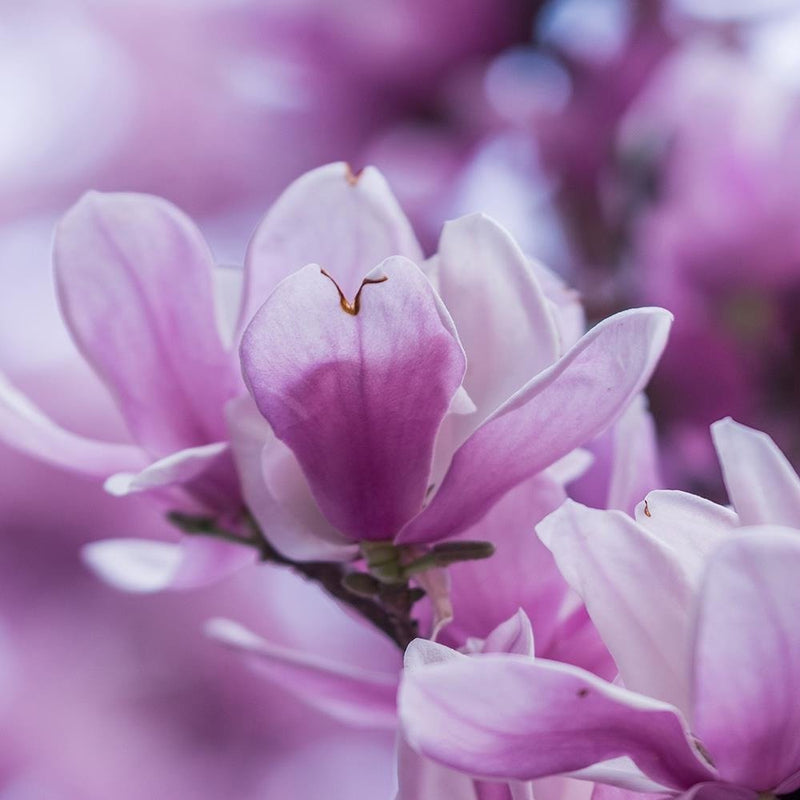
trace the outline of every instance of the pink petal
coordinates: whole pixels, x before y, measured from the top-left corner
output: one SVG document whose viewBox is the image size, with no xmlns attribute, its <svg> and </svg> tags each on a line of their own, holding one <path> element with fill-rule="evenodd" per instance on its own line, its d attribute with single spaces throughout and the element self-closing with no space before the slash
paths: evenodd
<svg viewBox="0 0 800 800">
<path fill-rule="evenodd" d="M 760 793 L 755 792 L 754 790 L 717 781 L 698 784 L 682 794 L 678 796 L 678 800 L 756 800 Z"/>
<path fill-rule="evenodd" d="M 23 395 L 0 373 L 0 437 L 7 444 L 27 454 L 56 466 L 89 475 L 104 478 L 117 471 L 139 470 L 147 464 L 148 455 L 136 445 L 109 443 L 93 440 L 70 432 L 60 427 L 44 414 Z"/>
<path fill-rule="evenodd" d="M 492 778 L 525 780 L 573 771 L 623 755 L 629 755 L 643 772 L 664 785 L 682 788 L 713 777 L 694 751 L 681 718 L 674 707 L 610 685 L 579 669 L 567 665 L 512 655 L 483 655 L 436 664 L 405 673 L 399 695 L 401 721 L 411 746 L 448 767 Z"/>
<path fill-rule="evenodd" d="M 241 490 L 248 508 L 271 544 L 283 555 L 295 561 L 344 561 L 352 559 L 358 550 L 340 535 L 327 521 L 319 510 L 304 476 L 291 451 L 276 438 L 249 395 L 230 402 L 226 410 L 233 452 L 240 480 Z"/>
<path fill-rule="evenodd" d="M 575 448 L 591 439 L 612 423 L 647 381 L 664 347 L 672 315 L 661 309 L 638 309 L 620 313 L 599 324 L 559 361 L 536 377 L 495 412 L 458 450 L 441 487 L 426 510 L 402 532 L 399 541 L 405 543 L 434 541 L 460 532 L 476 522 L 511 488 L 554 463 Z"/>
<path fill-rule="evenodd" d="M 153 593 L 171 589 L 184 589 L 195 588 L 213 583 L 254 562 L 258 555 L 253 547 L 204 538 L 184 537 L 180 543 L 172 543 L 140 539 L 111 539 L 90 543 L 83 548 L 82 557 L 87 566 L 108 584 L 122 591 L 138 593 Z"/>
<path fill-rule="evenodd" d="M 151 593 L 170 588 L 184 555 L 179 544 L 138 539 L 112 539 L 90 543 L 82 549 L 81 555 L 87 566 L 108 584 L 123 591 L 141 593 Z"/>
<path fill-rule="evenodd" d="M 729 497 L 743 525 L 766 524 L 786 525 L 800 528 L 800 479 L 786 458 L 770 437 L 763 433 L 737 423 L 728 417 L 715 423 L 710 427 L 720 461 Z"/>
<path fill-rule="evenodd" d="M 534 657 L 534 639 L 531 621 L 521 608 L 519 611 L 492 631 L 483 643 L 482 653 L 513 653 L 530 657 Z"/>
<path fill-rule="evenodd" d="M 373 279 L 386 278 L 385 282 L 365 286 L 358 314 L 344 312 L 335 287 L 316 265 L 309 266 L 282 282 L 248 327 L 242 342 L 243 371 L 255 401 L 277 436 L 289 446 L 300 463 L 319 506 L 331 524 L 352 540 L 390 540 L 407 520 L 419 512 L 428 487 L 435 436 L 465 372 L 464 354 L 428 281 L 413 263 L 399 256 L 385 261 L 373 274 Z"/>
<path fill-rule="evenodd" d="M 185 484 L 198 478 L 218 461 L 229 455 L 230 445 L 226 442 L 219 442 L 183 450 L 156 461 L 137 473 L 122 472 L 111 476 L 105 483 L 105 490 L 115 496 L 125 496 L 129 494 Z"/>
<path fill-rule="evenodd" d="M 628 792 L 634 792 L 627 800 L 642 800 L 642 793 L 670 794 L 669 789 L 645 776 L 632 760 L 625 756 L 599 763 L 581 770 L 569 774 L 574 779 L 596 781 L 595 791 L 592 795 L 592 800 L 597 800 L 598 797 L 606 797 L 610 800 L 617 798 L 625 800 Z"/>
<path fill-rule="evenodd" d="M 673 704 L 682 709 L 688 709 L 691 612 L 693 608 L 692 589 L 675 555 L 661 542 L 650 535 L 621 512 L 590 509 L 569 500 L 537 526 L 537 532 L 551 550 L 564 577 L 583 599 L 594 623 L 617 664 L 625 687 Z"/>
<path fill-rule="evenodd" d="M 207 624 L 206 632 L 212 637 L 247 656 L 252 666 L 296 695 L 348 724 L 372 728 L 394 729 L 396 725 L 395 700 L 397 677 L 391 674 L 365 670 L 334 662 L 312 654 L 299 652 L 267 641 L 233 621 L 215 618 Z"/>
<path fill-rule="evenodd" d="M 800 630 L 796 621 L 800 602 L 800 532 L 793 530 L 767 526 L 744 533 L 721 546 L 708 565 L 702 592 L 695 647 L 695 687 L 694 730 L 713 759 L 723 779 L 761 791 L 771 791 L 800 769 Z"/>
<path fill-rule="evenodd" d="M 466 353 L 468 366 L 464 381 L 465 388 L 477 407 L 477 413 L 464 418 L 460 438 L 462 442 L 492 412 L 534 376 L 553 363 L 559 355 L 558 331 L 547 301 L 532 268 L 517 245 L 505 230 L 486 216 L 474 214 L 445 224 L 440 240 L 436 268 L 439 293 L 454 321 Z"/>
<path fill-rule="evenodd" d="M 563 502 L 566 496 L 562 487 L 545 476 L 540 475 L 523 483 L 504 496 L 482 520 L 464 533 L 464 538 L 491 542 L 496 548 L 494 555 L 486 561 L 466 562 L 449 567 L 452 600 L 455 614 L 453 623 L 445 632 L 445 640 L 459 646 L 469 637 L 486 638 L 494 628 L 522 608 L 532 620 L 540 655 L 546 655 L 555 636 L 560 611 L 564 605 L 569 588 L 557 568 L 551 554 L 535 534 L 534 525 Z"/>
<path fill-rule="evenodd" d="M 394 800 L 479 800 L 475 784 L 472 778 L 463 773 L 454 771 L 420 755 L 413 750 L 401 735 L 398 742 L 398 792 Z"/>
<path fill-rule="evenodd" d="M 381 173 L 373 167 L 367 167 L 356 176 L 347 164 L 340 162 L 327 165 L 306 173 L 285 190 L 259 225 L 249 245 L 246 258 L 246 279 L 239 328 L 243 330 L 280 281 L 310 263 L 319 264 L 335 277 L 347 297 L 354 296 L 364 275 L 390 255 L 403 255 L 418 263 L 422 260 L 422 252 L 411 227 Z"/>
<path fill-rule="evenodd" d="M 204 587 L 222 580 L 244 568 L 254 565 L 258 559 L 258 551 L 250 545 L 234 543 L 203 536 L 184 536 L 180 544 L 182 551 L 182 559 L 169 588 L 182 590 Z"/>
<path fill-rule="evenodd" d="M 84 196 L 61 221 L 56 232 L 54 258 L 61 309 L 73 336 L 89 362 L 110 387 L 134 437 L 156 457 L 224 438 L 223 404 L 234 390 L 234 372 L 216 331 L 210 253 L 196 227 L 176 208 L 162 199 L 136 194 L 101 194 L 93 192 Z"/>
<path fill-rule="evenodd" d="M 636 522 L 650 534 L 668 546 L 677 556 L 687 576 L 694 585 L 698 582 L 704 570 L 709 556 L 718 546 L 734 533 L 739 526 L 737 515 L 729 509 L 698 496 L 675 490 L 659 490 L 650 493 L 637 507 L 635 513 Z"/>
</svg>

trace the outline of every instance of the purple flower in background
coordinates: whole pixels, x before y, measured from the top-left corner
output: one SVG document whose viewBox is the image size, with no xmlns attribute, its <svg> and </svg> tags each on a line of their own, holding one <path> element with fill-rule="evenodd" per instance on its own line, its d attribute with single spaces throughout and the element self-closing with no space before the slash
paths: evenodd
<svg viewBox="0 0 800 800">
<path fill-rule="evenodd" d="M 800 284 L 799 207 L 795 190 L 800 170 L 797 138 L 800 127 L 800 97 L 740 54 L 707 43 L 685 46 L 669 59 L 634 105 L 621 130 L 620 151 L 650 163 L 657 191 L 643 207 L 631 233 L 639 296 L 663 304 L 675 313 L 678 322 L 654 387 L 674 470 L 703 480 L 712 462 L 704 430 L 710 422 L 726 413 L 775 432 L 784 448 L 792 457 L 799 451 L 795 420 L 798 399 L 795 354 L 799 336 L 794 311 Z"/>
<path fill-rule="evenodd" d="M 716 424 L 714 434 L 735 511 L 680 492 L 654 492 L 638 507 L 635 521 L 618 512 L 594 511 L 570 502 L 537 527 L 566 579 L 577 590 L 620 669 L 619 685 L 607 684 L 574 667 L 544 660 L 529 662 L 506 656 L 475 658 L 467 664 L 434 666 L 407 675 L 400 695 L 401 712 L 410 742 L 424 754 L 470 774 L 521 779 L 562 773 L 638 791 L 675 795 L 687 792 L 732 799 L 793 792 L 800 784 L 800 752 L 795 735 L 800 716 L 794 684 L 800 662 L 800 637 L 792 614 L 800 599 L 795 578 L 800 565 L 800 480 L 767 436 L 727 421 Z"/>
</svg>

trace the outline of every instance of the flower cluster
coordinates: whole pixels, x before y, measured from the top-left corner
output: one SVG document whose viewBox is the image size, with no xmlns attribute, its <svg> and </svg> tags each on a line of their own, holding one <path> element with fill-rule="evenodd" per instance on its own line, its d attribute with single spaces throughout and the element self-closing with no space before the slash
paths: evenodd
<svg viewBox="0 0 800 800">
<path fill-rule="evenodd" d="M 210 620 L 206 631 L 291 693 L 352 726 L 396 734 L 400 799 L 524 797 L 628 792 L 738 800 L 790 794 L 800 788 L 800 629 L 793 620 L 800 603 L 800 479 L 769 437 L 726 419 L 711 430 L 733 508 L 661 486 L 654 430 L 643 392 L 666 344 L 672 316 L 660 307 L 625 310 L 587 329 L 580 300 L 549 268 L 525 255 L 505 229 L 485 215 L 471 214 L 445 224 L 435 252 L 427 257 L 380 172 L 336 163 L 311 171 L 287 188 L 254 231 L 242 271 L 217 266 L 196 226 L 172 204 L 147 195 L 89 193 L 66 214 L 55 233 L 54 262 L 60 309 L 77 346 L 110 393 L 128 434 L 123 442 L 63 429 L 4 378 L 0 384 L 0 434 L 6 442 L 41 460 L 101 479 L 112 496 L 141 494 L 171 523 L 173 539 L 113 539 L 91 543 L 83 551 L 88 566 L 117 588 L 144 592 L 200 586 L 259 563 L 298 574 L 349 612 L 326 638 L 313 631 L 288 644 L 223 616 Z M 302 628 L 309 606 L 272 608 Z"/>
</svg>

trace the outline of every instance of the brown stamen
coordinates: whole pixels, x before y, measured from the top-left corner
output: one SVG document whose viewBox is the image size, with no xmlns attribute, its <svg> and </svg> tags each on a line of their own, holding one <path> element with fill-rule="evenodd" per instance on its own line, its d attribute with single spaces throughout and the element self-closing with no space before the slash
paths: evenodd
<svg viewBox="0 0 800 800">
<path fill-rule="evenodd" d="M 362 282 L 352 302 L 347 299 L 335 279 L 325 270 L 321 269 L 321 273 L 333 283 L 339 295 L 340 305 L 343 310 L 350 315 L 355 316 L 359 313 L 360 309 L 361 293 L 366 285 L 379 284 L 388 280 L 388 276 L 384 276 L 379 278 L 365 278 Z"/>
<path fill-rule="evenodd" d="M 652 517 L 647 500 L 645 500 L 644 505 L 644 509 L 643 509 L 645 516 L 650 517 Z"/>
</svg>

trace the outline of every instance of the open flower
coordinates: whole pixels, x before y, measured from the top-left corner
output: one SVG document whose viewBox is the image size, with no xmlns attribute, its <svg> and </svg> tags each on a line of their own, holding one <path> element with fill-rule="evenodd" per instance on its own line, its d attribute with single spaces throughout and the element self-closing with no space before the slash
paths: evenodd
<svg viewBox="0 0 800 800">
<path fill-rule="evenodd" d="M 245 379 L 264 424 L 245 402 L 231 416 L 238 461 L 248 503 L 279 551 L 299 560 L 350 556 L 356 543 L 382 542 L 404 547 L 430 544 L 459 534 L 477 522 L 510 490 L 554 464 L 612 424 L 648 379 L 665 344 L 671 316 L 654 308 L 626 311 L 603 322 L 573 344 L 574 323 L 556 305 L 564 293 L 548 293 L 542 280 L 554 281 L 542 267 L 531 264 L 503 229 L 486 217 L 473 215 L 446 224 L 437 253 L 427 261 L 395 257 L 365 265 L 347 230 L 339 231 L 343 247 L 283 280 L 253 318 L 242 339 L 241 356 Z M 303 211 L 310 231 L 326 230 L 326 209 L 309 190 Z M 280 225 L 297 228 L 288 218 L 267 218 L 259 236 L 280 242 Z M 252 260 L 274 258 L 268 249 L 259 247 Z"/>
<path fill-rule="evenodd" d="M 290 218 L 280 229 L 280 241 L 266 241 L 262 235 L 251 242 L 251 254 L 267 247 L 270 255 L 258 260 L 259 273 L 248 259 L 241 299 L 218 288 L 236 281 L 237 271 L 217 269 L 200 232 L 184 214 L 165 200 L 145 195 L 88 193 L 67 213 L 55 232 L 54 263 L 61 312 L 78 347 L 113 396 L 128 433 L 127 440 L 116 444 L 64 430 L 0 376 L 0 436 L 11 445 L 57 466 L 104 479 L 111 493 L 147 492 L 163 509 L 220 518 L 235 530 L 242 524 L 244 502 L 230 448 L 225 408 L 230 401 L 245 394 L 235 347 L 243 325 L 281 279 L 315 258 L 325 260 L 339 242 L 339 230 L 348 233 L 342 254 L 378 260 L 392 253 L 420 255 L 414 239 L 382 177 L 375 170 L 365 169 L 356 187 L 347 164 L 331 164 L 306 175 L 289 188 L 271 210 L 271 219 Z M 148 590 L 206 582 L 256 557 L 254 549 L 212 539 L 185 536 L 180 544 L 147 540 L 112 540 L 96 543 L 85 551 L 89 563 L 110 581 L 126 589 Z M 312 236 L 296 199 L 311 189 L 330 229 Z M 96 421 L 88 417 L 83 428 L 90 434 Z"/>
<path fill-rule="evenodd" d="M 795 735 L 800 719 L 796 680 L 800 670 L 800 638 L 793 614 L 800 601 L 796 577 L 800 564 L 800 481 L 767 437 L 726 420 L 715 425 L 715 439 L 736 512 L 679 492 L 654 492 L 638 507 L 636 522 L 620 512 L 595 511 L 569 502 L 537 527 L 566 579 L 580 595 L 619 668 L 621 686 L 609 684 L 576 667 L 545 660 L 522 662 L 514 657 L 485 657 L 457 665 L 436 665 L 407 676 L 400 701 L 409 739 L 423 754 L 471 774 L 522 779 L 565 773 L 639 791 L 737 798 L 787 794 L 800 787 L 800 746 Z"/>
</svg>

